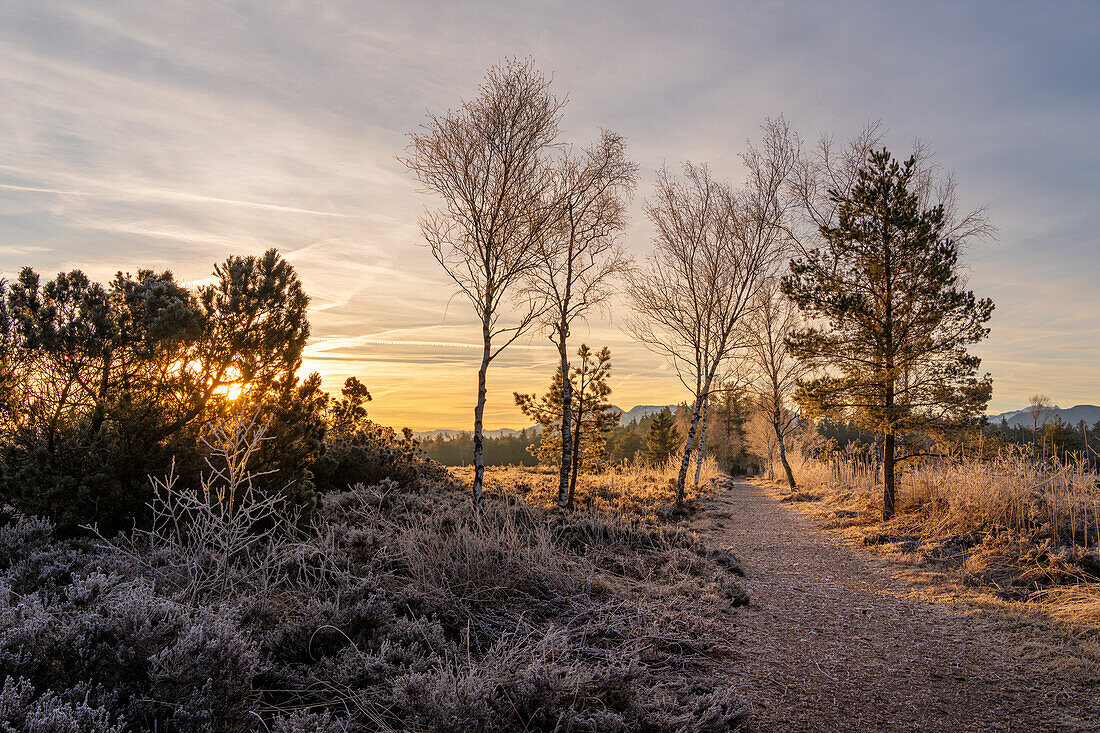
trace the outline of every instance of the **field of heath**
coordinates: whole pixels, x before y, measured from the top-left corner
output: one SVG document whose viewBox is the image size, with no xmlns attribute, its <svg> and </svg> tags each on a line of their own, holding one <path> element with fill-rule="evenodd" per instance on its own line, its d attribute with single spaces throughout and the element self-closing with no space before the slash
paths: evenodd
<svg viewBox="0 0 1100 733">
<path fill-rule="evenodd" d="M 650 523 L 675 517 L 675 486 L 680 461 L 671 459 L 664 464 L 653 466 L 640 461 L 615 464 L 598 473 L 582 473 L 577 476 L 574 500 L 576 508 L 628 520 L 644 520 Z M 490 493 L 520 496 L 529 505 L 550 509 L 557 504 L 558 474 L 557 469 L 540 467 L 504 466 L 485 468 L 485 490 Z M 713 458 L 706 457 L 699 472 L 699 484 L 695 485 L 696 465 L 693 461 L 689 469 L 685 494 L 685 510 L 690 511 L 699 499 L 715 488 L 720 472 Z M 468 483 L 474 478 L 472 465 L 447 469 L 457 478 Z"/>
</svg>

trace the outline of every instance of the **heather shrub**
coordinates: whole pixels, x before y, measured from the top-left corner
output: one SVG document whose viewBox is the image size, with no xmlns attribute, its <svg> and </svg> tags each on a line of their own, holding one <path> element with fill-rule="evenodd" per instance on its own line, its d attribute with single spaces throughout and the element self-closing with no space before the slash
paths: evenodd
<svg viewBox="0 0 1100 733">
<path fill-rule="evenodd" d="M 514 495 L 490 495 L 482 512 L 472 512 L 468 496 L 452 482 L 386 480 L 329 493 L 308 524 L 270 493 L 253 490 L 248 462 L 264 436 L 255 424 L 237 423 L 195 489 L 170 475 L 154 483 L 151 526 L 81 544 L 57 540 L 49 522 L 20 516 L 0 528 L 0 634 L 0 673 L 12 679 L 2 707 L 8 727 L 23 729 L 40 719 L 81 730 L 152 729 L 164 731 L 341 731 L 362 729 L 467 730 L 696 730 L 696 719 L 737 723 L 743 716 L 732 691 L 727 705 L 707 691 L 728 688 L 730 614 L 743 599 L 732 554 L 707 547 L 683 529 L 603 514 L 553 514 L 531 506 Z"/>
<path fill-rule="evenodd" d="M 4 680 L 3 687 L 0 691 L 0 730 L 4 733 L 120 733 L 125 729 L 123 720 L 113 720 L 109 712 L 103 707 L 91 707 L 87 700 L 88 696 L 83 688 L 79 687 L 60 694 L 49 691 L 39 695 L 29 680 L 7 676 Z"/>
<path fill-rule="evenodd" d="M 352 729 L 346 719 L 334 718 L 327 712 L 319 713 L 313 713 L 306 711 L 295 711 L 285 715 L 281 715 L 274 719 L 270 729 L 272 733 L 346 733 Z"/>
<path fill-rule="evenodd" d="M 251 684 L 260 664 L 259 650 L 233 616 L 229 614 L 198 617 L 185 626 L 172 642 L 150 657 L 149 692 L 153 700 L 170 701 L 172 721 L 182 730 L 206 731 L 235 722 L 243 722 L 253 705 Z"/>
</svg>

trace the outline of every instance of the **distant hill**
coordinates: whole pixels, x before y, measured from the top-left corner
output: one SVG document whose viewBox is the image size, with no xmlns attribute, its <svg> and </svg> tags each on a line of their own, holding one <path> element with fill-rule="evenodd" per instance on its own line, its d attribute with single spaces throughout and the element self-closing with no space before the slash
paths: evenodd
<svg viewBox="0 0 1100 733">
<path fill-rule="evenodd" d="M 472 428 L 467 430 L 444 429 L 437 429 L 425 431 L 414 432 L 413 434 L 416 439 L 421 440 L 431 439 L 441 436 L 447 439 L 453 438 L 463 434 L 473 433 Z M 484 430 L 484 437 L 489 438 L 510 437 L 521 433 L 523 429 L 500 428 L 492 430 Z M 538 432 L 539 426 L 535 425 L 525 428 L 529 433 L 534 432 Z"/>
<path fill-rule="evenodd" d="M 1052 407 L 1041 424 L 1053 421 L 1057 418 L 1061 418 L 1064 422 L 1075 426 L 1083 419 L 1090 427 L 1100 420 L 1100 406 L 1090 405 L 1079 405 L 1069 408 Z M 1029 408 L 1022 409 L 989 416 L 990 423 L 997 426 L 1003 418 L 1010 427 L 1031 427 L 1033 423 Z"/>
<path fill-rule="evenodd" d="M 1092 405 L 1079 405 L 1069 408 L 1052 407 L 1048 421 L 1053 421 L 1057 416 L 1069 424 L 1075 426 L 1083 419 L 1089 427 L 1100 421 L 1100 406 Z M 994 425 L 999 425 L 1003 416 L 1010 427 L 1031 427 L 1032 423 L 1028 408 L 989 415 L 989 422 Z M 619 424 L 627 425 L 649 417 L 665 408 L 665 405 L 637 405 L 628 410 L 617 407 L 622 413 Z M 470 429 L 461 430 L 453 429 L 437 429 L 433 430 L 414 432 L 416 439 L 425 440 L 441 436 L 450 439 L 465 433 L 472 433 Z M 484 431 L 486 436 L 495 438 L 514 436 L 521 433 L 523 429 L 505 428 Z M 539 432 L 539 426 L 535 425 L 526 428 L 529 434 Z M 678 405 L 667 405 L 674 413 Z"/>
</svg>

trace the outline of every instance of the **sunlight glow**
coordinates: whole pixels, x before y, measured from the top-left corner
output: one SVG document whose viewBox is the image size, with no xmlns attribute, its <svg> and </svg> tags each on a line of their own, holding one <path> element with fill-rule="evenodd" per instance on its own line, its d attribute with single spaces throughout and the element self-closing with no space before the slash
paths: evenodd
<svg viewBox="0 0 1100 733">
<path fill-rule="evenodd" d="M 215 393 L 222 396 L 228 401 L 235 401 L 242 396 L 244 390 L 243 385 L 239 383 L 224 385 L 216 389 Z"/>
</svg>

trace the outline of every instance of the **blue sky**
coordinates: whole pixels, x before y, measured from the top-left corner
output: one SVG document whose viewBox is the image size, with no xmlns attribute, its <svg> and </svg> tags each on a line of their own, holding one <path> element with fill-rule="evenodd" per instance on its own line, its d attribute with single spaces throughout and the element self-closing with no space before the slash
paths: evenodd
<svg viewBox="0 0 1100 733">
<path fill-rule="evenodd" d="M 843 140 L 869 120 L 882 120 L 890 147 L 900 156 L 917 136 L 935 148 L 937 161 L 955 174 L 964 207 L 987 206 L 999 238 L 968 250 L 970 286 L 997 303 L 990 339 L 976 349 L 996 381 L 991 411 L 1020 407 L 1033 391 L 1047 392 L 1060 406 L 1100 401 L 1100 182 L 1100 4 L 1090 3 L 673 3 L 61 2 L 8 0 L 0 8 L 0 277 L 28 264 L 46 273 L 79 266 L 98 278 L 140 267 L 170 268 L 186 280 L 201 281 L 224 256 L 277 247 L 294 262 L 314 299 L 307 368 L 320 370 L 331 387 L 354 373 L 370 385 L 376 419 L 419 429 L 466 426 L 474 396 L 478 336 L 465 302 L 450 301 L 447 280 L 420 242 L 416 219 L 428 202 L 394 158 L 428 109 L 439 113 L 472 95 L 486 68 L 509 55 L 531 56 L 570 100 L 563 125 L 567 139 L 586 144 L 602 126 L 623 133 L 642 172 L 626 246 L 643 255 L 651 233 L 639 210 L 660 165 L 702 160 L 736 184 L 743 174 L 738 157 L 765 117 L 783 115 L 805 139 L 827 132 Z M 666 365 L 621 334 L 614 309 L 577 336 L 594 346 L 610 345 L 615 356 L 615 401 L 625 406 L 684 399 Z M 488 425 L 523 425 L 510 393 L 542 388 L 553 372 L 554 353 L 535 335 L 491 368 Z"/>
</svg>

